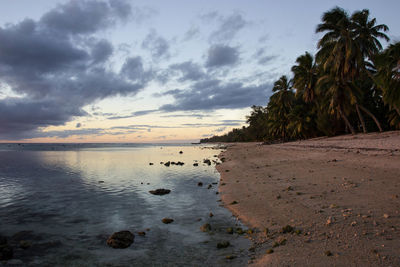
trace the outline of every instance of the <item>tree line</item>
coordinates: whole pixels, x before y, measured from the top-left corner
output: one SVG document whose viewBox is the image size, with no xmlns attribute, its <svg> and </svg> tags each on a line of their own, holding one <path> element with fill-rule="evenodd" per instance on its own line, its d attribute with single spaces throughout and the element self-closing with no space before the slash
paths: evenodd
<svg viewBox="0 0 400 267">
<path fill-rule="evenodd" d="M 238 129 L 234 129 L 225 135 L 202 139 L 200 142 L 285 141 L 323 136 L 331 136 L 345 133 L 368 132 L 400 129 L 400 42 L 393 43 L 384 49 L 380 40 L 390 41 L 386 33 L 389 29 L 386 25 L 377 23 L 375 18 L 371 18 L 369 10 L 356 11 L 350 15 L 344 9 L 337 7 L 324 13 L 321 22 L 316 29 L 316 33 L 321 33 L 322 37 L 317 44 L 318 49 L 315 56 L 308 52 L 298 57 L 295 64 L 291 69 L 291 78 L 285 75 L 281 77 L 274 83 L 273 92 L 266 107 L 258 106 L 253 106 L 250 114 L 246 118 L 249 126 Z"/>
</svg>

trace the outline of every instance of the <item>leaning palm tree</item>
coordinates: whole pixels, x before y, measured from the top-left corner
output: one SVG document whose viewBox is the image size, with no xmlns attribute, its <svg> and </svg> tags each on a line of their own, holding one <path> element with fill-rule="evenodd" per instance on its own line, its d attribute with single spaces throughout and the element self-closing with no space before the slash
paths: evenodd
<svg viewBox="0 0 400 267">
<path fill-rule="evenodd" d="M 294 65 L 291 70 L 294 74 L 293 82 L 293 86 L 296 90 L 296 95 L 301 95 L 305 103 L 309 103 L 313 101 L 315 97 L 315 86 L 317 79 L 317 67 L 313 56 L 307 52 L 303 55 L 299 56 L 296 60 L 297 65 Z"/>
</svg>

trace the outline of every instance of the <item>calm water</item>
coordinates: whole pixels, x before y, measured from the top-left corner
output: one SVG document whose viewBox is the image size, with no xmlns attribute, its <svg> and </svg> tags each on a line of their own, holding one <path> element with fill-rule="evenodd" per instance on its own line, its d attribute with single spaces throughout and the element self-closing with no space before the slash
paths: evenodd
<svg viewBox="0 0 400 267">
<path fill-rule="evenodd" d="M 14 258 L 25 265 L 38 266 L 202 266 L 244 265 L 248 260 L 245 256 L 231 261 L 224 259 L 226 255 L 245 255 L 250 242 L 241 236 L 226 234 L 226 228 L 238 224 L 229 211 L 219 206 L 217 191 L 219 176 L 213 163 L 210 167 L 201 163 L 204 158 L 215 159 L 220 150 L 191 145 L 180 146 L 174 145 L 4 145 L 0 146 L 0 235 L 6 235 L 14 247 Z M 122 230 L 129 230 L 135 234 L 135 242 L 128 249 L 112 249 L 106 245 L 106 238 L 113 233 Z M 172 189 L 170 194 L 162 196 L 150 195 L 148 191 L 159 188 Z M 226 249 L 216 249 L 216 243 L 226 239 L 233 245 Z M 211 224 L 213 230 L 211 234 L 200 232 L 200 226 L 207 222 Z M 159 162 L 182 161 L 186 165 L 166 167 Z M 18 248 L 19 240 L 27 240 L 32 246 L 25 250 Z M 160 221 L 164 216 L 176 220 L 167 226 Z M 139 236 L 135 232 L 147 230 L 145 237 Z M 198 167 L 193 166 L 193 162 L 200 162 Z M 212 189 L 207 189 L 208 184 L 212 184 Z M 203 187 L 197 185 L 201 180 Z M 210 211 L 215 215 L 210 218 Z"/>
</svg>

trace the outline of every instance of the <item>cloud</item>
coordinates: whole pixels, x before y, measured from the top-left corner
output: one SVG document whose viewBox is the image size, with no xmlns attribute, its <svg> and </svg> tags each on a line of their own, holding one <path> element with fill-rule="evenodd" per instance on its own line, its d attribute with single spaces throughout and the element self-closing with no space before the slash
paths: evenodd
<svg viewBox="0 0 400 267">
<path fill-rule="evenodd" d="M 82 0 L 78 1 L 70 1 L 64 4 L 58 6 L 54 9 L 44 14 L 40 20 L 40 24 L 45 26 L 57 35 L 64 34 L 86 34 L 95 32 L 115 24 L 118 19 L 126 20 L 131 14 L 131 7 L 127 2 L 120 0 L 111 0 L 106 2 L 102 1 L 86 0 Z"/>
<path fill-rule="evenodd" d="M 188 41 L 193 39 L 200 35 L 200 31 L 198 27 L 192 25 L 185 33 L 183 39 L 183 41 Z"/>
<path fill-rule="evenodd" d="M 207 54 L 206 67 L 210 68 L 227 66 L 236 64 L 239 60 L 239 52 L 237 48 L 232 47 L 224 45 L 212 45 L 209 49 Z"/>
<path fill-rule="evenodd" d="M 171 72 L 178 73 L 179 76 L 178 81 L 182 82 L 189 81 L 196 81 L 200 80 L 206 76 L 205 72 L 202 69 L 200 65 L 191 61 L 187 61 L 181 63 L 173 64 L 168 67 Z"/>
<path fill-rule="evenodd" d="M 265 65 L 278 58 L 278 56 L 276 55 L 266 55 L 266 51 L 265 48 L 260 48 L 253 54 L 253 58 L 257 61 L 257 63 L 261 65 Z"/>
<path fill-rule="evenodd" d="M 225 42 L 230 41 L 235 38 L 235 37 L 239 31 L 249 24 L 240 14 L 232 14 L 230 15 L 225 17 L 221 16 L 219 18 L 220 25 L 219 26 L 214 32 L 212 32 L 209 39 L 213 42 Z"/>
<path fill-rule="evenodd" d="M 221 127 L 219 129 L 218 127 L 215 131 L 214 129 L 214 132 L 222 132 L 228 127 Z"/>
<path fill-rule="evenodd" d="M 130 12 L 126 5 L 124 12 L 118 9 L 125 4 L 125 1 L 71 1 L 57 7 L 44 14 L 38 21 L 26 19 L 16 24 L 8 24 L 0 29 L 0 82 L 11 89 L 15 97 L 6 96 L 0 103 L 0 138 L 30 137 L 40 128 L 52 125 L 62 125 L 76 117 L 89 115 L 81 108 L 98 100 L 117 95 L 134 95 L 147 85 L 149 74 L 138 65 L 129 64 L 128 60 L 119 74 L 108 69 L 107 62 L 115 49 L 108 40 L 96 38 L 93 34 L 108 27 L 114 26 L 116 22 L 127 18 Z M 140 58 L 135 58 L 136 63 L 140 62 Z M 132 79 L 135 73 L 137 79 Z"/>
<path fill-rule="evenodd" d="M 169 51 L 170 46 L 167 40 L 157 34 L 157 33 L 153 28 L 142 42 L 142 48 L 148 50 L 152 56 L 153 60 L 158 61 L 162 59 L 169 59 L 170 56 Z"/>
<path fill-rule="evenodd" d="M 152 71 L 145 71 L 143 66 L 143 62 L 141 57 L 137 56 L 138 57 L 133 57 L 127 58 L 121 69 L 121 75 L 134 82 L 145 83 L 149 81 L 152 77 L 153 75 Z"/>
<path fill-rule="evenodd" d="M 76 126 L 76 128 L 80 128 L 82 124 L 81 123 L 77 123 Z"/>
<path fill-rule="evenodd" d="M 160 95 L 172 95 L 176 99 L 174 103 L 161 106 L 160 110 L 169 112 L 176 111 L 201 110 L 208 111 L 218 109 L 231 109 L 248 107 L 254 105 L 265 105 L 272 88 L 272 83 L 265 83 L 257 85 L 246 85 L 240 82 L 228 83 L 224 83 L 220 80 L 214 79 L 194 83 L 189 89 L 183 90 L 170 90 Z"/>
</svg>

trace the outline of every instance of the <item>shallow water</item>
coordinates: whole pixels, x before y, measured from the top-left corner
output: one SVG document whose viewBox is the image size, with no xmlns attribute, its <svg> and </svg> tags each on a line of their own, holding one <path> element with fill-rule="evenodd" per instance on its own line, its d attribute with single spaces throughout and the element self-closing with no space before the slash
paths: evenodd
<svg viewBox="0 0 400 267">
<path fill-rule="evenodd" d="M 24 265 L 42 266 L 201 266 L 241 265 L 247 261 L 246 256 L 230 261 L 225 259 L 226 255 L 245 255 L 250 242 L 241 236 L 226 234 L 226 228 L 239 224 L 227 209 L 219 206 L 217 191 L 219 176 L 214 165 L 209 166 L 202 163 L 204 158 L 215 159 L 220 150 L 191 145 L 180 146 L 171 145 L 21 145 L 0 145 L 0 234 L 7 236 L 14 247 L 14 258 L 22 261 Z M 128 249 L 113 249 L 107 246 L 105 239 L 115 231 L 128 230 L 136 234 L 134 243 Z M 151 195 L 148 191 L 159 188 L 172 189 L 170 194 L 162 196 Z M 228 248 L 217 250 L 216 243 L 226 239 L 233 245 Z M 205 223 L 210 223 L 213 230 L 211 234 L 201 232 L 199 228 Z M 166 167 L 159 162 L 182 161 L 186 165 Z M 27 240 L 33 245 L 25 250 L 17 247 L 20 240 Z M 174 218 L 174 223 L 166 225 L 160 221 L 165 217 Z M 147 230 L 145 237 L 139 236 L 135 232 Z M 201 181 L 205 185 L 201 187 L 196 184 Z M 195 161 L 199 163 L 198 167 L 192 166 Z M 207 189 L 208 184 L 212 184 L 212 189 Z M 211 211 L 215 216 L 209 217 Z"/>
</svg>

